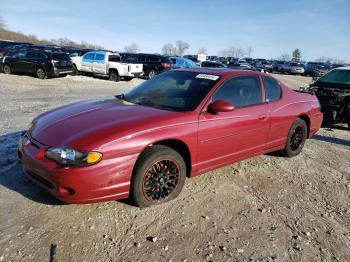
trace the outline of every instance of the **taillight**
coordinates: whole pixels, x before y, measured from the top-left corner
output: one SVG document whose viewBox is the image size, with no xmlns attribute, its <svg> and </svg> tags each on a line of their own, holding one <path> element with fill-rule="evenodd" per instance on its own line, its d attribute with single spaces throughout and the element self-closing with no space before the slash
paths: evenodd
<svg viewBox="0 0 350 262">
<path fill-rule="evenodd" d="M 170 68 L 170 64 L 168 63 L 162 63 L 162 65 L 161 63 L 162 67 L 166 69 L 166 68 Z"/>
</svg>

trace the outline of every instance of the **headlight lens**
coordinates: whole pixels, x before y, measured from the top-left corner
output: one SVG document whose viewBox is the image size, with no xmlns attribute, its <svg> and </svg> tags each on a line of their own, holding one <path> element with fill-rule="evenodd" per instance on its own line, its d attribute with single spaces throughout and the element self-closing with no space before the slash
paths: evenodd
<svg viewBox="0 0 350 262">
<path fill-rule="evenodd" d="M 44 153 L 47 158 L 52 160 L 63 166 L 79 166 L 90 165 L 98 163 L 102 158 L 102 154 L 99 152 L 93 151 L 89 152 L 87 151 L 77 150 L 67 147 L 51 147 Z"/>
</svg>

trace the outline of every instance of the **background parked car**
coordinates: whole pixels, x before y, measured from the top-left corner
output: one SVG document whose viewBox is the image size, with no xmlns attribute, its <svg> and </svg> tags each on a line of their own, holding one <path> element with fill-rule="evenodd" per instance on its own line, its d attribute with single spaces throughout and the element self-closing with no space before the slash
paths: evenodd
<svg viewBox="0 0 350 262">
<path fill-rule="evenodd" d="M 119 53 L 123 62 L 130 63 L 138 63 L 143 64 L 143 75 L 149 78 L 151 78 L 158 74 L 167 70 L 171 69 L 171 65 L 172 63 L 169 57 L 164 56 L 155 54 L 151 54 L 141 53 L 137 54 L 133 53 Z"/>
<path fill-rule="evenodd" d="M 282 68 L 284 63 L 286 62 L 284 61 L 282 61 L 276 60 L 272 62 L 272 70 L 276 72 L 282 72 Z"/>
<path fill-rule="evenodd" d="M 219 62 L 211 61 L 204 61 L 202 62 L 201 63 L 201 67 L 205 67 L 218 68 L 224 68 L 228 66 L 224 64 Z"/>
<path fill-rule="evenodd" d="M 198 61 L 198 56 L 196 55 L 184 55 L 183 58 L 189 59 L 196 63 L 200 61 Z"/>
<path fill-rule="evenodd" d="M 305 70 L 303 66 L 301 66 L 301 64 L 293 62 L 286 62 L 286 63 L 282 65 L 281 70 L 282 73 L 287 74 L 304 74 Z"/>
<path fill-rule="evenodd" d="M 308 75 L 314 77 L 320 77 L 324 75 L 326 73 L 331 69 L 329 65 L 322 63 L 309 62 L 306 64 L 305 71 L 305 75 Z"/>
<path fill-rule="evenodd" d="M 7 53 L 2 62 L 3 72 L 7 74 L 18 73 L 35 74 L 38 78 L 43 79 L 54 76 L 63 76 L 72 73 L 73 68 L 71 61 L 69 57 L 66 53 L 62 52 L 53 52 L 41 50 L 31 49 L 16 49 Z"/>
<path fill-rule="evenodd" d="M 88 52 L 95 51 L 92 49 L 84 49 L 68 47 L 64 47 L 63 50 L 71 57 L 73 57 L 82 56 Z"/>
<path fill-rule="evenodd" d="M 85 54 L 81 57 L 72 57 L 74 73 L 72 74 L 77 74 L 80 72 L 90 73 L 95 75 L 106 76 L 112 81 L 119 81 L 121 76 L 125 80 L 130 80 L 141 75 L 143 71 L 143 65 L 141 64 L 127 63 L 121 62 L 121 56 L 117 53 L 108 52 L 102 51 L 93 51 Z"/>
<path fill-rule="evenodd" d="M 189 59 L 180 57 L 169 57 L 172 63 L 171 68 L 195 68 L 199 67 L 196 63 Z"/>
<path fill-rule="evenodd" d="M 324 115 L 324 125 L 331 125 L 335 124 L 342 123 L 348 124 L 348 128 L 350 131 L 350 67 L 340 67 L 330 71 L 323 76 L 318 79 L 312 84 L 310 86 L 308 90 L 317 95 L 321 108 Z"/>
</svg>

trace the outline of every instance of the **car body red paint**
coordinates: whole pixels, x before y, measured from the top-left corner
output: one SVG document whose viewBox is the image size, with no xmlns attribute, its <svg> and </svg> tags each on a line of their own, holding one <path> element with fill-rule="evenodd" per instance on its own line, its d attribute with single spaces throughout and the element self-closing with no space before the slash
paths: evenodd
<svg viewBox="0 0 350 262">
<path fill-rule="evenodd" d="M 299 117 L 306 118 L 309 126 L 309 137 L 315 134 L 321 126 L 323 116 L 317 98 L 312 94 L 293 91 L 281 83 L 282 99 L 272 102 L 265 102 L 265 93 L 261 77 L 263 74 L 256 72 L 229 70 L 191 69 L 178 71 L 189 71 L 220 76 L 220 79 L 195 110 L 190 112 L 175 112 L 137 105 L 131 105 L 114 97 L 103 99 L 80 102 L 49 111 L 37 117 L 31 130 L 26 133 L 30 141 L 25 141 L 21 136 L 19 146 L 19 154 L 25 171 L 29 177 L 63 201 L 71 203 L 87 203 L 128 198 L 130 189 L 130 181 L 134 166 L 140 154 L 148 147 L 162 141 L 174 140 L 186 145 L 190 154 L 190 165 L 189 176 L 195 176 L 220 167 L 254 156 L 283 149 L 285 147 L 287 134 L 294 121 Z M 264 103 L 213 114 L 207 110 L 213 94 L 218 87 L 229 78 L 249 74 L 259 75 Z M 68 146 L 75 149 L 100 151 L 103 155 L 103 160 L 94 165 L 82 167 L 63 167 L 48 159 L 43 155 L 49 146 Z"/>
</svg>

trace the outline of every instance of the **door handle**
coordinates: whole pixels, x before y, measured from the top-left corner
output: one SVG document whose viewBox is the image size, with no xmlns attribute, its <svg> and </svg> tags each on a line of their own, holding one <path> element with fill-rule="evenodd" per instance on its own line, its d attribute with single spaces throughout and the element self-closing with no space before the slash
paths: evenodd
<svg viewBox="0 0 350 262">
<path fill-rule="evenodd" d="M 263 115 L 259 115 L 258 119 L 261 120 L 265 120 L 267 116 L 266 114 L 261 114 Z"/>
</svg>

